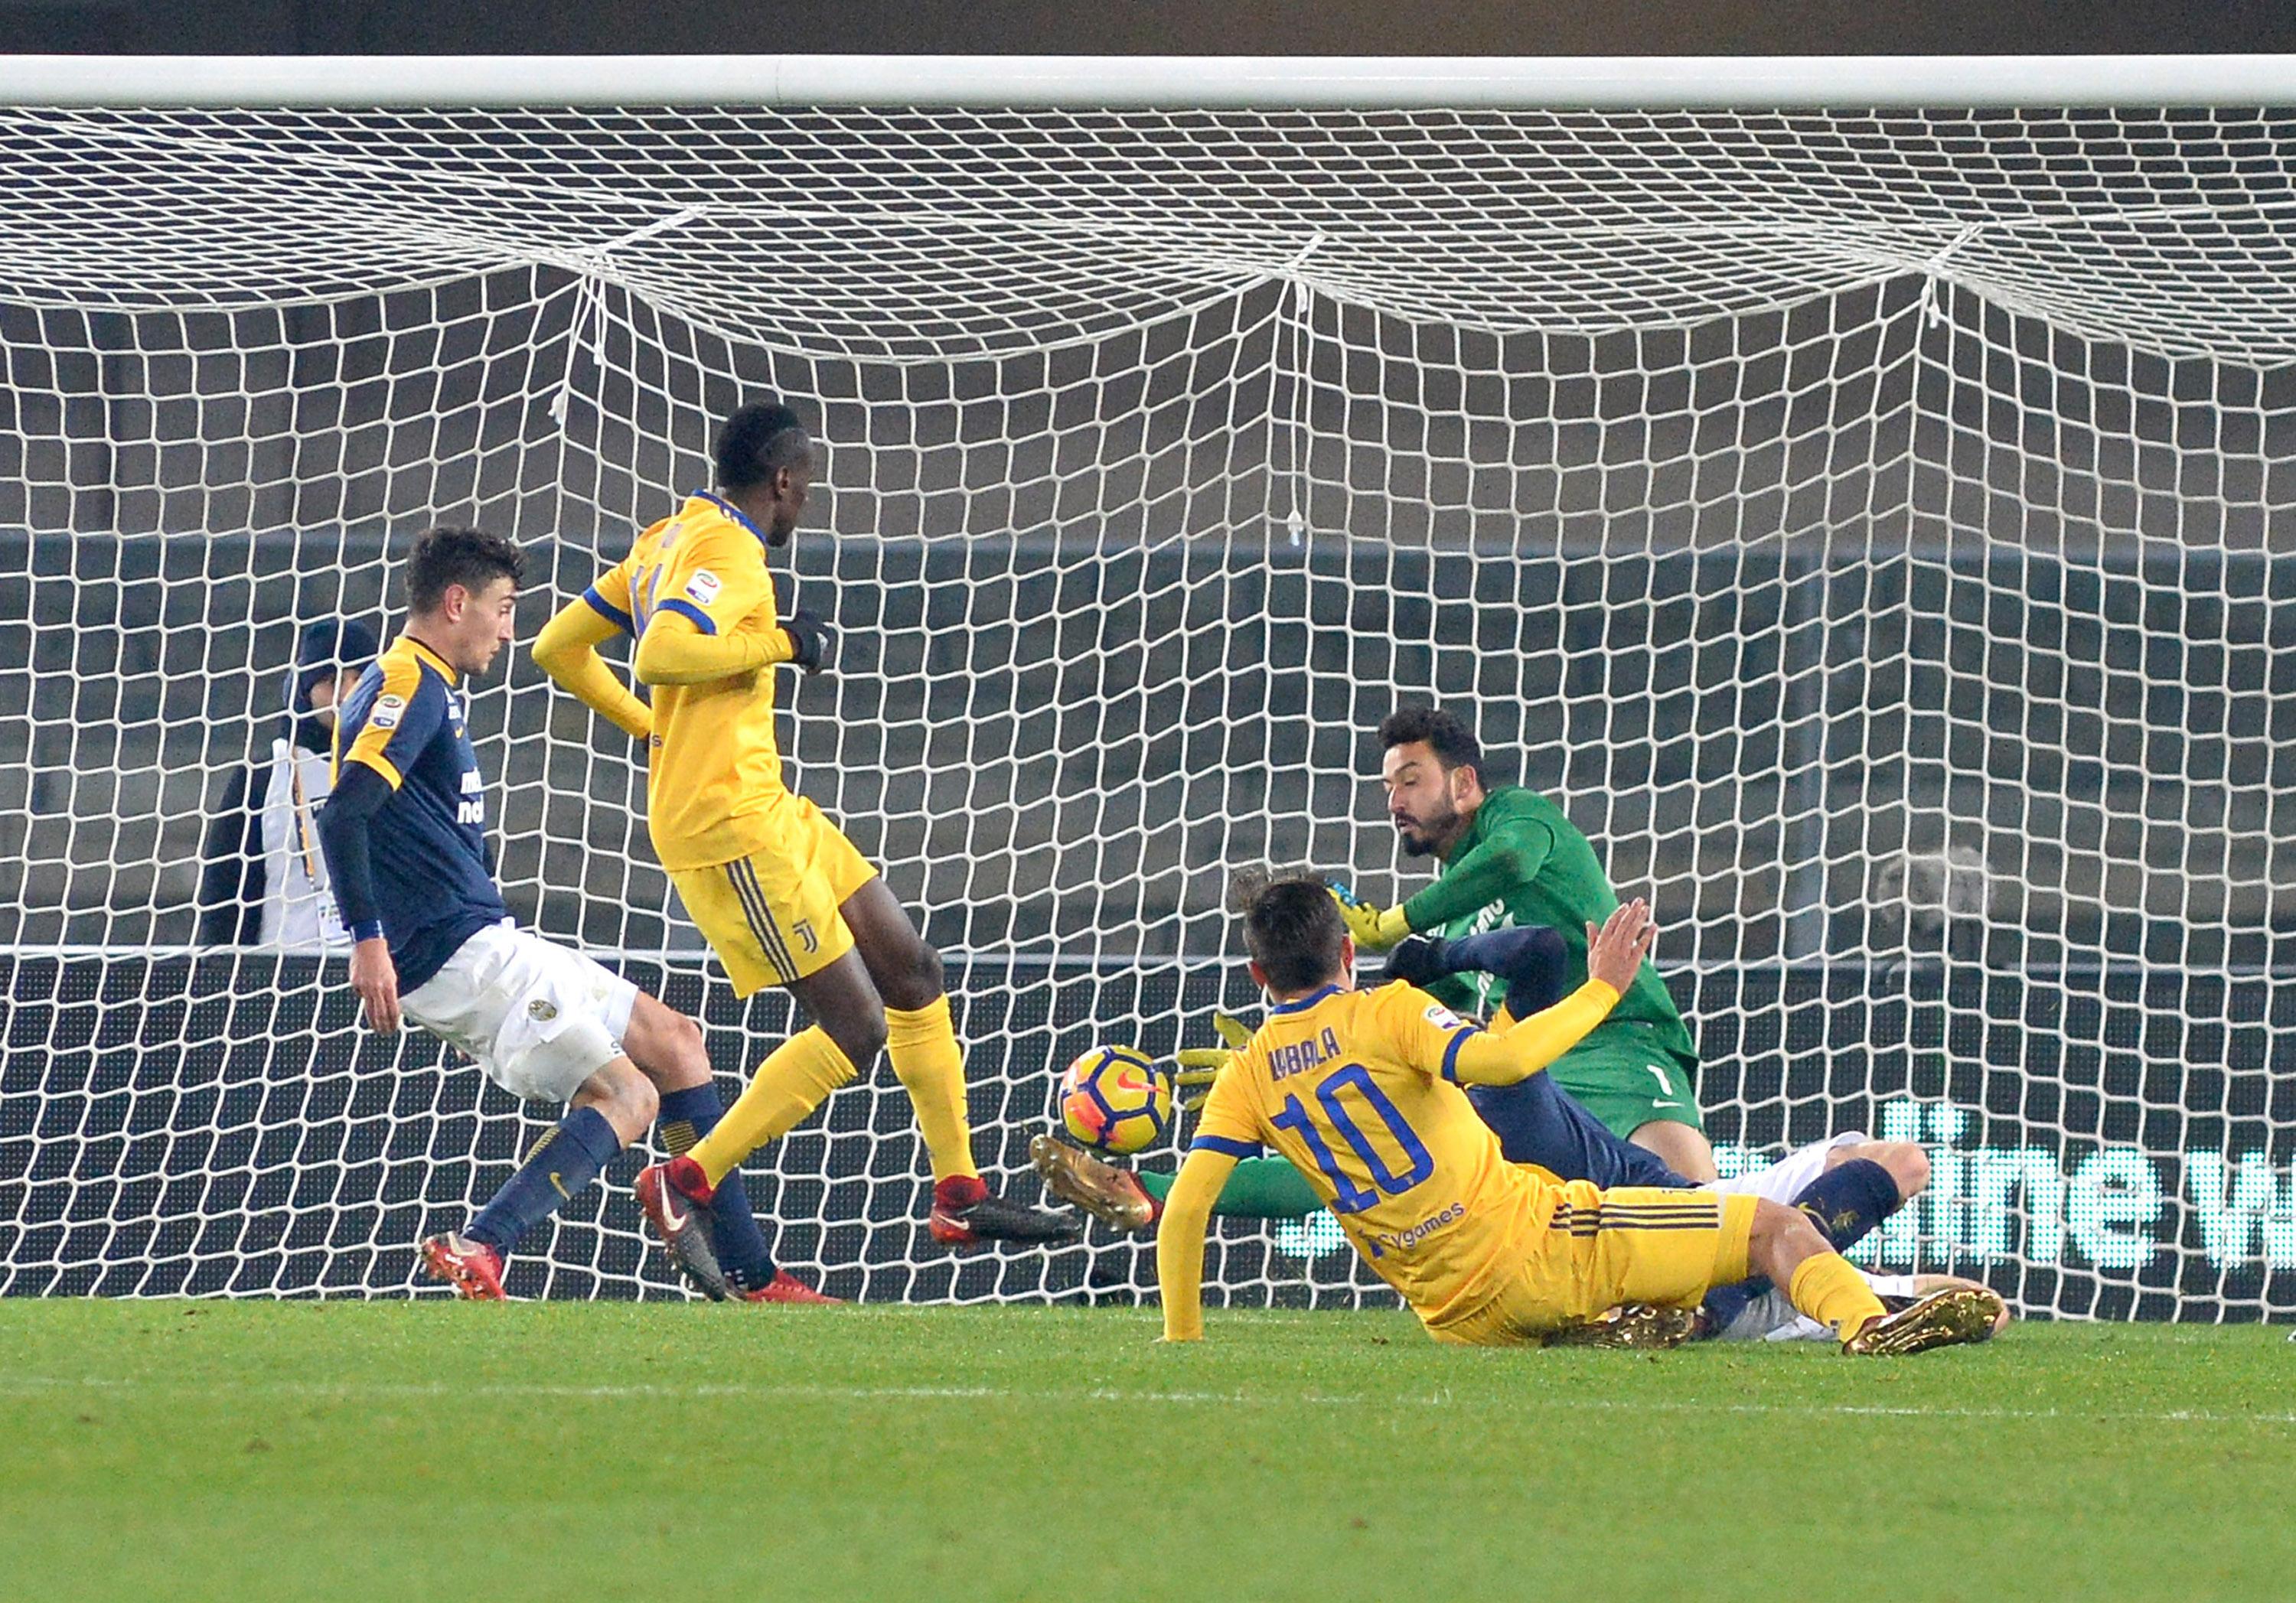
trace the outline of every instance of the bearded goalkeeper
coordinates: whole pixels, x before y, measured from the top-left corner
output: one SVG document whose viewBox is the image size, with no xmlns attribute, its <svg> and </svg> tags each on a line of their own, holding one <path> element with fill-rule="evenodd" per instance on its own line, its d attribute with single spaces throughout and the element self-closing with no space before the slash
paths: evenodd
<svg viewBox="0 0 2296 1603">
<path fill-rule="evenodd" d="M 1525 787 L 1485 783 L 1483 757 L 1474 733 L 1447 712 L 1423 707 L 1397 710 L 1378 729 L 1389 813 L 1406 854 L 1439 857 L 1443 868 L 1436 881 L 1392 909 L 1378 909 L 1341 893 L 1343 918 L 1357 947 L 1384 952 L 1414 933 L 1451 938 L 1501 928 L 1546 925 L 1561 932 L 1569 948 L 1567 986 L 1586 978 L 1586 927 L 1601 924 L 1620 904 L 1591 844 L 1554 804 Z M 1673 1172 L 1694 1182 L 1712 1182 L 1718 1174 L 1696 1098 L 1697 1051 L 1689 1031 L 1654 968 L 1644 961 L 1610 1016 L 1548 1070 L 1557 1084 L 1614 1133 L 1657 1155 Z M 1496 1006 L 1488 976 L 1453 975 L 1430 986 L 1433 994 L 1461 1011 L 1487 1017 Z"/>
<path fill-rule="evenodd" d="M 549 622 L 533 656 L 558 683 L 649 748 L 647 811 L 651 839 L 683 903 L 742 998 L 767 986 L 787 987 L 813 1022 L 767 1056 L 734 1106 L 688 1149 L 639 1174 L 636 1191 L 655 1230 L 690 1279 L 705 1285 L 720 1277 L 707 1228 L 717 1190 L 750 1152 L 787 1133 L 885 1051 L 911 1100 L 935 1177 L 929 1233 L 942 1245 L 1066 1240 L 1078 1234 L 1072 1223 L 991 1194 L 972 1159 L 963 1059 L 942 983 L 942 965 L 873 867 L 818 807 L 784 785 L 775 732 L 775 670 L 785 663 L 812 674 L 828 666 L 833 636 L 818 617 L 780 608 L 766 553 L 791 541 L 814 476 L 814 445 L 795 413 L 776 404 L 742 405 L 725 421 L 716 447 L 717 483 L 641 533 L 628 554 Z M 652 706 L 639 700 L 596 656 L 596 647 L 620 633 L 635 639 L 635 675 L 652 691 Z"/>
</svg>

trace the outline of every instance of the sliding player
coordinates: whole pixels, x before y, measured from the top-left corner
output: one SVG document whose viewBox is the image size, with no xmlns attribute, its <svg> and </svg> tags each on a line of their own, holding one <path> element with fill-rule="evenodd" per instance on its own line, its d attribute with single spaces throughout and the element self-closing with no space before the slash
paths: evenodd
<svg viewBox="0 0 2296 1603">
<path fill-rule="evenodd" d="M 1378 730 L 1389 812 L 1406 854 L 1436 855 L 1444 866 L 1436 881 L 1393 909 L 1381 910 L 1349 900 L 1344 913 L 1351 935 L 1364 950 L 1386 951 L 1414 932 L 1457 936 L 1498 928 L 1538 925 L 1559 929 L 1571 948 L 1573 977 L 1584 974 L 1578 929 L 1605 919 L 1619 901 L 1591 845 L 1554 804 L 1524 787 L 1483 782 L 1484 756 L 1473 733 L 1456 718 L 1433 708 L 1404 708 L 1384 720 Z M 1693 1181 L 1711 1181 L 1717 1172 L 1696 1098 L 1697 1052 L 1688 1030 L 1654 968 L 1645 966 L 1635 977 L 1614 1013 L 1552 1067 L 1556 1079 L 1579 1103 L 1616 1133 L 1657 1154 L 1670 1170 Z M 1432 986 L 1433 994 L 1464 1012 L 1488 1012 L 1488 987 L 1456 978 Z"/>
<path fill-rule="evenodd" d="M 885 1050 L 913 1104 L 935 1176 L 929 1232 L 945 1245 L 1070 1240 L 1075 1226 L 991 1194 L 972 1157 L 964 1067 L 937 953 L 924 942 L 876 871 L 815 805 L 784 787 L 774 727 L 775 666 L 788 662 L 811 674 L 828 666 L 833 642 L 824 622 L 804 609 L 781 614 L 765 553 L 790 543 L 812 483 L 814 446 L 796 414 L 780 405 L 747 405 L 726 419 L 717 443 L 717 492 L 698 494 L 639 536 L 629 555 L 551 620 L 536 644 L 535 658 L 558 683 L 650 747 L 647 815 L 652 842 L 685 907 L 742 998 L 771 985 L 788 988 L 814 1023 L 769 1054 L 726 1118 L 690 1149 L 639 1175 L 638 1196 L 673 1255 L 703 1279 L 711 1272 L 708 1242 L 695 1230 L 745 1155 L 785 1133 Z M 594 654 L 617 632 L 636 639 L 635 675 L 654 692 L 648 710 Z"/>
<path fill-rule="evenodd" d="M 1436 1340 L 1465 1345 L 1529 1345 L 1625 1303 L 1691 1306 L 1712 1286 L 1762 1274 L 1785 1288 L 1798 1310 L 1831 1327 L 1851 1355 L 1904 1354 L 1990 1336 L 2003 1304 L 1988 1288 L 1956 1287 L 1891 1314 L 1801 1213 L 1743 1195 L 1558 1182 L 1509 1163 L 1458 1087 L 1514 1084 L 1541 1071 L 1603 1020 L 1638 970 L 1651 937 L 1646 908 L 1621 907 L 1589 941 L 1589 979 L 1563 1002 L 1503 1033 L 1487 1033 L 1406 984 L 1363 994 L 1352 986 L 1353 946 L 1336 904 L 1316 881 L 1280 880 L 1253 896 L 1243 917 L 1252 976 L 1270 994 L 1270 1018 L 1216 1079 L 1158 1236 L 1166 1340 L 1201 1339 L 1200 1288 L 1204 1234 L 1213 1200 L 1235 1162 L 1269 1144 L 1309 1176 L 1361 1256 L 1409 1303 Z"/>
<path fill-rule="evenodd" d="M 1846 1132 L 1792 1150 L 1775 1162 L 1726 1180 L 1705 1182 L 1702 1190 L 1749 1194 L 1791 1205 L 1808 1216 L 1834 1249 L 1844 1252 L 1929 1185 L 1928 1156 L 1917 1143 L 1874 1140 Z M 1622 1141 L 1586 1112 L 1545 1073 L 1510 1086 L 1472 1086 L 1468 1097 L 1512 1162 L 1529 1162 L 1566 1179 L 1585 1179 L 1603 1189 L 1623 1184 L 1689 1186 L 1643 1149 Z M 1446 974 L 1477 972 L 1505 982 L 1505 1005 L 1493 1026 L 1530 1016 L 1563 1000 L 1570 955 L 1557 931 L 1520 927 L 1453 939 L 1413 936 L 1390 953 L 1386 978 L 1423 986 Z M 1603 1325 L 1600 1334 L 1615 1345 L 1665 1345 L 1672 1333 L 1736 1339 L 1824 1339 L 1830 1332 L 1796 1312 L 1784 1294 L 1759 1279 L 1711 1288 L 1692 1321 L 1680 1321 L 1661 1310 L 1636 1310 Z M 1868 1283 L 1892 1311 L 1931 1291 L 1980 1283 L 1948 1274 L 1866 1274 Z"/>
<path fill-rule="evenodd" d="M 1836 1250 L 1845 1250 L 1927 1186 L 1929 1163 L 1919 1146 L 1849 1134 L 1804 1146 L 1774 1164 L 1705 1189 L 1744 1193 L 1792 1205 L 1808 1215 Z M 1497 1137 L 1506 1160 L 1606 1189 L 1626 1185 L 1692 1189 L 1648 1151 L 1620 1140 L 1585 1111 L 1546 1073 L 1505 1086 L 1470 1086 L 1468 1100 Z M 1556 931 L 1514 928 L 1445 942 L 1414 936 L 1390 953 L 1387 978 L 1423 986 L 1447 973 L 1480 972 L 1505 984 L 1505 1005 L 1492 1025 L 1500 1031 L 1563 1000 L 1569 953 Z M 1048 1190 L 1119 1230 L 1145 1230 L 1154 1223 L 1174 1176 L 1119 1169 L 1053 1137 L 1038 1136 L 1030 1148 Z M 1780 1335 L 1823 1336 L 1762 1281 L 1714 1288 L 1694 1320 L 1649 1316 L 1606 1323 L 1601 1334 L 1616 1345 L 1668 1345 L 1691 1333 L 1747 1339 Z M 1245 1160 L 1238 1167 L 1278 1165 L 1293 1179 L 1296 1198 L 1259 1179 L 1241 1198 L 1233 1176 L 1214 1207 L 1219 1215 L 1300 1220 L 1324 1206 L 1300 1172 L 1279 1157 Z M 1892 1304 L 1946 1286 L 1973 1284 L 1949 1276 L 1866 1276 L 1877 1292 Z M 1259 1211 L 1270 1199 L 1283 1211 Z"/>
<path fill-rule="evenodd" d="M 1433 709 L 1406 707 L 1389 716 L 1378 729 L 1390 814 L 1407 852 L 1439 854 L 1446 865 L 1437 881 L 1395 909 L 1381 912 L 1341 895 L 1351 935 L 1363 949 L 1384 952 L 1416 931 L 1456 936 L 1536 925 L 1562 930 L 1572 983 L 1584 975 L 1583 925 L 1600 922 L 1620 904 L 1587 840 L 1553 805 L 1526 789 L 1482 784 L 1480 746 L 1459 721 Z M 1712 1182 L 1718 1174 L 1695 1099 L 1696 1055 L 1687 1029 L 1653 967 L 1638 971 L 1616 1012 L 1551 1069 L 1555 1083 L 1617 1135 L 1658 1156 L 1667 1171 L 1693 1182 Z M 1219 1201 L 1221 1214 L 1259 1217 L 1302 1217 L 1314 1210 L 1311 1189 L 1292 1166 L 1270 1157 L 1236 1165 Z M 1466 1016 L 1488 1015 L 1497 994 L 1489 977 L 1460 974 L 1430 981 L 1430 993 Z M 1071 1185 L 1046 1172 L 1056 1191 L 1090 1210 L 1089 1184 Z M 1041 1141 L 1032 1146 L 1042 1169 L 1074 1163 Z M 1137 1182 L 1153 1193 L 1170 1185 L 1170 1175 L 1143 1171 Z"/>
<path fill-rule="evenodd" d="M 440 528 L 422 535 L 406 565 L 407 620 L 398 638 L 365 672 L 341 707 L 334 743 L 334 787 L 316 823 L 352 945 L 349 977 L 371 1028 L 394 1034 L 403 1017 L 468 1054 L 496 1084 L 524 1099 L 572 1106 L 465 1229 L 420 1244 L 425 1268 L 470 1298 L 501 1299 L 503 1264 L 520 1237 L 585 1185 L 659 1116 L 666 1140 L 687 1125 L 707 1128 L 721 1114 L 699 1026 L 586 956 L 514 928 L 493 879 L 481 774 L 464 726 L 463 678 L 485 672 L 512 635 L 522 555 L 510 541 L 473 530 Z M 728 1207 L 723 1194 L 716 1220 L 722 1255 L 742 1271 L 744 1295 L 759 1301 L 826 1301 L 772 1265 L 745 1198 Z"/>
</svg>

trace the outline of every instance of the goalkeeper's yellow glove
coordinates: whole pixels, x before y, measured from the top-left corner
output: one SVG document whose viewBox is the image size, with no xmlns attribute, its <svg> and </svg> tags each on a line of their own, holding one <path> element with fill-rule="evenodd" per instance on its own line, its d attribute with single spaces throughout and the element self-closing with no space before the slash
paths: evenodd
<svg viewBox="0 0 2296 1603">
<path fill-rule="evenodd" d="M 1247 1045 L 1252 1034 L 1250 1027 L 1234 1016 L 1216 1010 L 1213 1022 L 1225 1044 L 1217 1048 L 1184 1048 L 1173 1054 L 1179 1069 L 1173 1077 L 1180 1092 L 1181 1109 L 1191 1112 L 1201 1107 L 1208 1093 L 1209 1085 L 1234 1052 Z"/>
<path fill-rule="evenodd" d="M 1358 899 L 1343 887 L 1329 887 L 1354 942 L 1360 950 L 1382 953 L 1400 943 L 1414 932 L 1400 906 L 1383 911 Z"/>
</svg>

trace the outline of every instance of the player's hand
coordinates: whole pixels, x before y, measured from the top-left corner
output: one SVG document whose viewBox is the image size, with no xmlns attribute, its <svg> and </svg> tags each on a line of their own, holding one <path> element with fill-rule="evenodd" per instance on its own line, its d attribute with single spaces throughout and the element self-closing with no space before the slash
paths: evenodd
<svg viewBox="0 0 2296 1603">
<path fill-rule="evenodd" d="M 1389 982 L 1400 981 L 1422 988 L 1450 972 L 1445 965 L 1445 951 L 1448 942 L 1443 937 L 1414 934 L 1390 952 L 1384 977 Z"/>
<path fill-rule="evenodd" d="M 1588 977 L 1604 982 L 1622 994 L 1630 986 L 1654 942 L 1655 927 L 1647 904 L 1639 898 L 1619 907 L 1599 930 L 1591 921 L 1586 926 L 1589 943 L 1587 964 Z"/>
<path fill-rule="evenodd" d="M 791 640 L 792 651 L 791 662 L 810 675 L 831 666 L 835 651 L 834 628 L 815 614 L 800 608 L 781 621 L 781 626 Z"/>
<path fill-rule="evenodd" d="M 1351 936 L 1358 949 L 1373 952 L 1383 952 L 1399 944 L 1413 932 L 1400 907 L 1382 911 L 1353 896 L 1344 887 L 1329 887 Z"/>
<path fill-rule="evenodd" d="M 388 1035 L 398 1032 L 401 1021 L 397 974 L 385 939 L 376 936 L 357 942 L 353 948 L 349 964 L 350 986 L 362 1000 L 367 1024 L 377 1032 Z"/>
<path fill-rule="evenodd" d="M 1177 1109 L 1185 1114 L 1199 1111 L 1207 1099 L 1211 1084 L 1234 1054 L 1226 1046 L 1215 1048 L 1185 1048 L 1174 1052 L 1176 1069 L 1172 1076 Z"/>
<path fill-rule="evenodd" d="M 1234 1055 L 1231 1049 L 1223 1046 L 1184 1048 L 1176 1051 L 1172 1058 L 1177 1067 L 1173 1078 L 1177 1084 L 1183 1087 L 1209 1084 Z"/>
<path fill-rule="evenodd" d="M 1252 1027 L 1233 1015 L 1216 1010 L 1212 1022 L 1224 1044 L 1218 1047 L 1189 1047 L 1177 1050 L 1173 1055 L 1177 1067 L 1173 1076 L 1180 1111 L 1192 1113 L 1200 1109 L 1209 1093 L 1209 1087 L 1233 1056 L 1249 1044 L 1253 1034 Z"/>
</svg>

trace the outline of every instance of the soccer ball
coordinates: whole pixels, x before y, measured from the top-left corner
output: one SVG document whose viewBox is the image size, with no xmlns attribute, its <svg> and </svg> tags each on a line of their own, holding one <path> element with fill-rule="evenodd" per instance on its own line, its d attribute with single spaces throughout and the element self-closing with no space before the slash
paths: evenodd
<svg viewBox="0 0 2296 1603">
<path fill-rule="evenodd" d="M 1072 1062 L 1060 1083 L 1060 1108 L 1066 1128 L 1078 1141 L 1093 1149 L 1116 1154 L 1136 1153 L 1160 1141 L 1170 1132 L 1173 1116 L 1172 1080 L 1139 1050 L 1129 1046 L 1095 1046 Z"/>
</svg>

